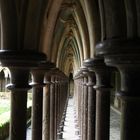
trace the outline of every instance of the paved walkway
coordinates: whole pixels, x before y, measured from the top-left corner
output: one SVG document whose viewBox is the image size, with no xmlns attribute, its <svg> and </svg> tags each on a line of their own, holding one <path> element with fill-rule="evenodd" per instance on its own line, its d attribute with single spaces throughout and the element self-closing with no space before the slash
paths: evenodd
<svg viewBox="0 0 140 140">
<path fill-rule="evenodd" d="M 64 130 L 63 137 L 64 139 L 62 140 L 79 140 L 79 136 L 77 134 L 77 129 L 75 127 L 76 123 L 75 120 L 75 116 L 74 118 L 75 114 L 74 109 L 73 99 L 70 98 L 68 104 L 67 112 L 66 116 L 66 120 Z M 111 114 L 110 126 L 111 130 L 110 128 L 110 140 L 120 140 L 120 115 L 113 110 L 115 109 L 111 109 L 111 113 L 110 116 Z M 31 140 L 31 127 L 29 127 L 27 131 L 27 140 Z"/>
<path fill-rule="evenodd" d="M 110 140 L 120 140 L 120 113 L 117 112 L 119 111 L 114 110 L 111 106 L 110 119 Z"/>
<path fill-rule="evenodd" d="M 77 125 L 75 118 L 75 113 L 73 100 L 71 97 L 68 102 L 67 112 L 66 113 L 66 117 L 64 129 L 63 136 L 63 140 L 80 140 L 78 133 L 79 131 L 80 130 L 76 129 L 76 123 Z"/>
<path fill-rule="evenodd" d="M 74 106 L 73 99 L 70 98 L 68 104 L 66 119 L 64 130 L 63 136 L 64 140 L 79 140 L 79 136 L 77 134 L 77 129 L 75 128 L 76 124 L 75 119 L 74 115 L 75 117 Z M 110 123 L 110 140 L 120 140 L 120 114 L 116 112 L 113 108 L 111 108 L 111 112 L 110 114 L 111 118 Z"/>
</svg>

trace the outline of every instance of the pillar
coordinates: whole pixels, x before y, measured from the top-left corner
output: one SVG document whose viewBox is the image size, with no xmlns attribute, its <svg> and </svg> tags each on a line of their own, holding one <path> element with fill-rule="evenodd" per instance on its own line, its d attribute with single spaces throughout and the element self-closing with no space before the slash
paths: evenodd
<svg viewBox="0 0 140 140">
<path fill-rule="evenodd" d="M 83 118 L 84 112 L 84 108 L 83 110 L 84 106 L 83 107 L 84 103 L 84 80 L 83 76 L 81 77 L 79 78 L 82 80 L 80 80 L 81 94 L 80 92 L 81 96 L 81 102 L 80 106 L 81 110 L 81 115 L 80 113 L 81 117 L 80 126 L 81 126 L 80 131 L 81 136 L 81 140 L 83 140 L 83 120 L 84 116 Z M 81 76 L 81 74 L 79 75 Z"/>
<path fill-rule="evenodd" d="M 51 78 L 50 75 L 46 75 L 45 78 L 45 82 L 46 86 L 44 87 L 43 96 L 43 119 L 42 123 L 43 121 L 42 136 L 42 140 L 49 140 L 50 138 L 50 87 L 51 81 L 50 83 Z"/>
<path fill-rule="evenodd" d="M 87 59 L 85 60 L 84 60 L 83 64 L 86 68 L 87 66 L 88 72 L 87 71 L 88 80 L 88 84 L 87 82 L 88 90 L 88 120 L 87 135 L 87 140 L 95 140 L 95 136 L 96 120 L 96 92 L 94 88 L 92 87 L 95 85 L 96 81 L 95 73 L 93 68 L 94 66 L 94 64 L 93 59 Z"/>
<path fill-rule="evenodd" d="M 96 126 L 95 124 L 96 120 L 95 122 L 96 118 L 96 92 L 93 88 L 93 87 L 95 84 L 95 73 L 91 72 L 89 73 L 88 74 L 88 81 L 87 85 L 88 87 L 88 120 L 87 118 L 88 122 L 87 135 L 87 140 L 95 140 L 95 126 Z"/>
<path fill-rule="evenodd" d="M 87 140 L 87 134 L 88 122 L 87 117 L 88 119 L 88 91 L 87 82 L 88 84 L 87 77 L 87 72 L 84 72 L 83 70 L 84 77 L 84 81 L 83 85 L 84 83 L 83 87 L 84 85 L 83 90 L 83 103 L 84 101 L 83 106 L 83 122 L 82 120 L 83 126 L 82 125 L 83 128 L 83 135 L 82 133 L 83 137 L 83 140 Z"/>
<path fill-rule="evenodd" d="M 38 66 L 38 64 L 46 60 L 46 56 L 32 49 L 37 49 L 37 47 L 32 46 L 32 41 L 30 42 L 23 43 L 24 38 L 25 38 L 24 34 L 25 32 L 23 26 L 24 28 L 24 26 L 23 22 L 26 23 L 24 19 L 22 24 L 18 21 L 19 17 L 16 10 L 16 2 L 5 0 L 4 1 L 0 1 L 0 12 L 1 16 L 2 34 L 2 43 L 0 54 L 0 61 L 2 62 L 2 66 L 8 67 L 10 69 L 11 75 L 11 84 L 7 86 L 11 91 L 11 108 L 10 129 L 10 140 L 25 140 L 26 138 L 26 118 L 27 90 L 28 90 L 30 86 L 28 84 L 29 73 L 31 69 Z M 26 8 L 24 9 L 23 7 L 22 11 L 23 11 L 25 10 L 24 14 L 25 12 L 26 14 Z"/>
<path fill-rule="evenodd" d="M 55 76 L 51 75 L 51 79 L 50 92 L 50 140 L 55 140 L 55 133 L 54 135 L 55 131 L 55 127 L 53 126 L 55 126 L 54 122 L 55 116 L 54 111 L 55 113 Z"/>
<path fill-rule="evenodd" d="M 87 119 L 88 107 L 87 109 L 88 105 L 88 98 L 87 83 L 87 71 L 88 71 L 86 67 L 82 66 L 80 69 L 81 71 L 81 75 L 83 80 L 82 87 L 83 87 L 82 90 L 82 96 L 80 97 L 82 97 L 81 101 L 82 99 L 81 104 L 81 138 L 82 140 L 86 140 L 87 138 Z"/>
<path fill-rule="evenodd" d="M 53 69 L 55 66 L 53 63 L 49 62 L 47 62 L 46 65 L 45 70 L 46 68 L 45 72 L 46 71 L 44 78 L 44 82 L 46 85 L 43 90 L 43 122 L 42 135 L 42 139 L 45 140 L 50 140 L 50 132 L 51 134 L 50 129 L 50 97 L 51 91 L 50 93 L 51 79 L 51 73 L 50 73 Z"/>
<path fill-rule="evenodd" d="M 129 140 L 140 139 L 140 118 L 140 99 L 139 88 L 140 70 L 140 41 L 136 39 L 130 39 L 132 40 L 126 39 L 111 39 L 113 40 L 109 40 L 99 43 L 96 47 L 98 56 L 99 55 L 103 55 L 105 58 L 105 63 L 110 66 L 116 67 L 120 72 L 121 78 L 121 89 L 118 95 L 121 99 L 122 100 L 121 119 L 121 140 Z"/>
<path fill-rule="evenodd" d="M 111 89 L 110 82 L 111 76 L 109 67 L 107 67 L 104 63 L 103 59 L 100 59 L 96 58 L 92 61 L 94 61 L 94 69 L 96 77 L 96 85 L 94 87 L 96 90 L 96 140 L 109 140 L 110 132 L 110 87 Z"/>
<path fill-rule="evenodd" d="M 32 87 L 28 85 L 29 74 L 30 70 L 31 67 L 35 67 L 37 66 L 39 62 L 44 61 L 46 58 L 43 54 L 35 52 L 27 51 L 29 52 L 22 50 L 24 51 L 10 51 L 8 50 L 4 51 L 4 50 L 0 52 L 0 58 L 2 65 L 9 68 L 11 73 L 11 80 L 9 85 L 7 86 L 10 91 L 11 89 L 11 106 L 10 125 L 10 134 L 9 139 L 12 140 L 18 139 L 22 140 L 26 140 L 26 119 L 27 101 L 27 91 Z"/>
<path fill-rule="evenodd" d="M 28 91 L 31 87 L 28 85 L 29 71 L 30 70 L 23 70 L 16 68 L 11 68 L 9 67 L 11 74 L 11 84 L 7 85 L 7 87 L 10 91 L 11 89 L 11 106 L 10 123 L 10 130 L 9 139 L 12 140 L 20 139 L 21 140 L 26 140 L 26 125 L 27 119 L 26 121 L 27 104 L 27 89 Z M 22 77 L 21 75 L 22 73 Z"/>
<path fill-rule="evenodd" d="M 55 100 L 54 107 L 54 131 L 55 135 L 54 133 L 55 137 L 55 140 L 57 139 L 57 135 L 58 121 L 58 77 L 56 74 L 55 79 L 55 92 L 54 96 Z"/>
<path fill-rule="evenodd" d="M 42 140 L 42 122 L 43 106 L 43 87 L 45 86 L 44 81 L 45 70 L 41 68 L 43 67 L 41 66 L 37 67 L 39 68 L 32 69 L 31 74 L 32 72 L 32 78 L 33 76 L 32 80 L 33 80 L 31 84 L 33 87 L 32 106 L 32 140 Z"/>
</svg>

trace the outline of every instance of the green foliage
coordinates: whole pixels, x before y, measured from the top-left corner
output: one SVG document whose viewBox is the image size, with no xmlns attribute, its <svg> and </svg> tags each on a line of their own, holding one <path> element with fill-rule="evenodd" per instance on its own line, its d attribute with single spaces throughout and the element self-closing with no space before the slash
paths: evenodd
<svg viewBox="0 0 140 140">
<path fill-rule="evenodd" d="M 9 134 L 9 116 L 10 114 L 9 115 L 10 111 L 8 112 L 6 112 L 1 115 L 0 116 L 0 122 L 1 120 L 0 127 L 0 140 L 3 140 L 7 138 Z M 31 107 L 32 106 L 28 107 L 27 112 L 27 122 L 31 117 Z"/>
<path fill-rule="evenodd" d="M 7 138 L 9 134 L 9 122 L 4 123 L 1 127 L 0 125 L 0 140 L 3 140 Z"/>
<path fill-rule="evenodd" d="M 0 92 L 0 140 L 3 140 L 7 138 L 9 134 L 9 128 L 10 112 L 10 98 L 9 94 L 10 96 L 9 92 L 5 93 L 7 92 Z M 27 121 L 31 118 L 31 114 L 32 98 L 32 93 L 28 93 L 28 96 L 27 109 L 28 107 L 27 112 Z"/>
</svg>

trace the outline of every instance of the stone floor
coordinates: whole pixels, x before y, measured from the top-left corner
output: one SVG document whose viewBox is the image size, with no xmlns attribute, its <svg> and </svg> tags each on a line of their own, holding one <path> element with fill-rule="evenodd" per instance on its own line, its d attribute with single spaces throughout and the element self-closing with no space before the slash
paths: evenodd
<svg viewBox="0 0 140 140">
<path fill-rule="evenodd" d="M 75 114 L 74 107 L 73 99 L 70 98 L 68 104 L 66 119 L 64 130 L 63 136 L 63 140 L 80 140 L 79 136 L 77 134 L 77 129 L 75 128 L 76 124 L 75 117 L 74 118 Z M 120 140 L 120 113 L 112 107 L 111 106 L 111 110 L 110 114 L 111 118 L 110 123 L 110 140 Z"/>
<path fill-rule="evenodd" d="M 73 99 L 70 98 L 68 102 L 68 105 L 66 115 L 65 123 L 63 135 L 63 140 L 80 140 L 78 133 L 80 131 L 76 128 L 76 124 L 77 124 L 75 117 L 76 119 L 75 115 L 75 111 L 74 106 Z"/>
<path fill-rule="evenodd" d="M 75 113 L 74 108 L 73 99 L 70 98 L 68 104 L 68 106 L 67 111 L 65 124 L 63 136 L 63 140 L 79 140 L 79 136 L 77 134 L 77 129 L 75 127 L 76 123 L 75 118 Z M 120 115 L 117 111 L 112 108 L 111 109 L 111 113 L 110 128 L 111 128 L 110 131 L 110 140 L 120 140 Z M 31 140 L 31 128 L 30 126 L 27 130 L 27 140 Z"/>
<path fill-rule="evenodd" d="M 120 112 L 119 112 L 112 107 L 111 106 L 110 119 L 110 140 L 120 140 Z"/>
</svg>

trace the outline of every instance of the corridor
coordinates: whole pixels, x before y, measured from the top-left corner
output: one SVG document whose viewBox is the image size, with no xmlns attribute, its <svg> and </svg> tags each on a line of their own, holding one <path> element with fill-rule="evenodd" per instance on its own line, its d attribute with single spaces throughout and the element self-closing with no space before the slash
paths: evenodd
<svg viewBox="0 0 140 140">
<path fill-rule="evenodd" d="M 80 140 L 80 138 L 78 134 L 78 129 L 75 127 L 77 123 L 76 122 L 75 117 L 75 113 L 74 102 L 73 98 L 69 98 L 67 110 L 65 123 L 63 135 L 63 140 Z M 120 140 L 120 115 L 115 109 L 111 108 L 111 112 L 110 117 L 111 117 L 110 124 L 110 140 Z M 29 127 L 27 131 L 27 140 L 31 140 L 31 127 Z M 62 139 L 57 139 L 60 140 Z"/>
<path fill-rule="evenodd" d="M 63 139 L 66 140 L 80 140 L 80 138 L 78 134 L 79 132 L 78 128 L 76 128 L 78 122 L 76 120 L 76 114 L 74 106 L 74 102 L 73 98 L 69 98 L 67 110 L 66 115 L 64 130 L 63 135 Z"/>
</svg>

